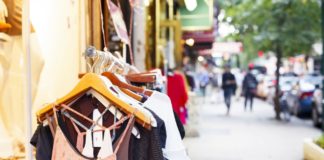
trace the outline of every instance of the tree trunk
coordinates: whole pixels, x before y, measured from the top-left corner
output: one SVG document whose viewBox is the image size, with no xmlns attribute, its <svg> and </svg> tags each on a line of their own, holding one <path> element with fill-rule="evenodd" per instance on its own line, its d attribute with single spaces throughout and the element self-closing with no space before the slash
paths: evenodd
<svg viewBox="0 0 324 160">
<path fill-rule="evenodd" d="M 280 88 L 279 84 L 280 76 L 280 68 L 282 55 L 282 51 L 280 47 L 281 46 L 277 46 L 276 53 L 277 61 L 276 66 L 276 70 L 275 74 L 276 78 L 275 90 L 274 105 L 275 115 L 277 120 L 281 120 L 280 112 L 281 112 L 279 99 L 280 97 Z"/>
</svg>

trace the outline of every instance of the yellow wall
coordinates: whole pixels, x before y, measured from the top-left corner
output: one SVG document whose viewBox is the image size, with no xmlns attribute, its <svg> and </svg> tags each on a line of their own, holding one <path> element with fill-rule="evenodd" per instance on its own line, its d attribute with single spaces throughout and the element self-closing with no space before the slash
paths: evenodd
<svg viewBox="0 0 324 160">
<path fill-rule="evenodd" d="M 31 0 L 31 20 L 36 30 L 41 50 L 44 60 L 44 68 L 43 68 L 38 86 L 38 91 L 34 103 L 34 112 L 41 107 L 43 104 L 52 102 L 69 92 L 76 84 L 78 80 L 77 76 L 80 71 L 80 62 L 83 57 L 82 56 L 81 43 L 83 43 L 82 38 L 85 33 L 81 33 L 82 28 L 81 27 L 80 5 L 79 3 L 83 1 L 75 0 Z"/>
</svg>

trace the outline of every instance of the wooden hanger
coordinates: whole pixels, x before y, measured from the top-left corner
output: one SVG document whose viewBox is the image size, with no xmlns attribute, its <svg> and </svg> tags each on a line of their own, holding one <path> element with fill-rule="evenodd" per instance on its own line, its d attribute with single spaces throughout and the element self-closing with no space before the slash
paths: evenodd
<svg viewBox="0 0 324 160">
<path fill-rule="evenodd" d="M 0 31 L 3 32 L 11 28 L 13 27 L 8 23 L 2 22 L 0 22 L 0 23 Z"/>
<path fill-rule="evenodd" d="M 126 75 L 125 77 L 128 81 L 132 82 L 143 83 L 155 83 L 156 81 L 156 74 L 152 73 L 146 73 L 142 74 L 138 73 L 140 74 L 134 74 Z"/>
<path fill-rule="evenodd" d="M 143 97 L 127 89 L 123 88 L 118 88 L 127 95 L 131 97 L 140 102 L 142 101 Z"/>
<path fill-rule="evenodd" d="M 97 99 L 102 105 L 106 107 L 111 114 L 119 120 L 124 116 L 122 112 L 120 112 L 117 108 L 112 105 L 111 104 L 109 101 L 100 94 L 96 92 L 91 89 L 91 90 L 88 91 L 84 94 L 89 94 Z M 140 135 L 138 130 L 135 126 L 132 131 L 132 133 L 136 138 L 140 138 Z M 74 100 L 68 104 L 66 105 L 68 106 L 72 104 L 78 100 L 79 99 L 76 99 Z"/>
<path fill-rule="evenodd" d="M 162 77 L 162 75 L 161 70 L 157 69 L 149 71 L 146 72 L 130 74 L 126 75 L 126 79 L 131 82 L 144 83 L 155 83 L 158 77 Z"/>
<path fill-rule="evenodd" d="M 86 75 L 82 77 L 82 78 L 75 88 L 69 93 L 65 96 L 57 100 L 54 104 L 65 104 L 71 101 L 77 97 L 81 94 L 85 93 L 87 90 L 92 89 L 99 93 L 106 98 L 110 100 L 112 104 L 123 112 L 127 114 L 134 114 L 137 122 L 143 125 L 146 129 L 151 129 L 151 122 L 150 117 L 143 113 L 144 112 L 139 112 L 133 113 L 137 110 L 136 109 L 122 100 L 117 97 L 108 90 L 105 84 L 99 76 L 93 73 L 87 73 Z M 52 115 L 53 113 L 52 108 L 53 104 L 51 104 L 41 109 L 36 113 L 38 121 L 41 122 L 45 119 L 46 119 L 46 114 Z M 57 109 L 59 109 L 63 106 L 58 106 Z"/>
<path fill-rule="evenodd" d="M 98 126 L 103 129 L 106 129 L 106 127 L 102 125 L 98 124 L 99 123 L 91 119 L 86 116 L 85 116 L 77 111 L 68 106 L 64 104 L 62 104 L 58 106 L 53 106 L 56 108 L 60 107 L 65 109 L 73 113 L 87 121 L 93 124 Z"/>
<path fill-rule="evenodd" d="M 118 79 L 119 78 L 112 73 L 110 72 L 104 72 L 102 75 L 109 79 L 114 85 L 118 86 L 120 90 L 129 96 L 137 100 L 137 101 L 141 101 L 143 97 L 142 96 L 135 93 L 133 93 L 135 92 L 142 93 L 147 96 L 148 96 L 152 95 L 153 91 L 142 88 L 135 86 L 133 86 L 122 81 Z M 80 78 L 82 78 L 85 74 L 80 73 L 78 76 Z M 135 91 L 133 92 L 131 91 Z"/>
<path fill-rule="evenodd" d="M 105 72 L 101 74 L 106 77 L 115 85 L 121 88 L 127 89 L 135 92 L 142 93 L 148 96 L 152 95 L 153 91 L 149 90 L 139 87 L 131 85 L 121 81 L 117 76 L 110 72 Z"/>
</svg>

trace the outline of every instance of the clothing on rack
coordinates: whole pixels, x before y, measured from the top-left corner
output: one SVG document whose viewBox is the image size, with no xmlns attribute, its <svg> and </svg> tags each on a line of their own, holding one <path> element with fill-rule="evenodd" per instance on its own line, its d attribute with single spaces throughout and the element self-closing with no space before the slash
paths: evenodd
<svg viewBox="0 0 324 160">
<path fill-rule="evenodd" d="M 180 119 L 177 114 L 173 111 L 175 120 L 176 122 L 177 127 L 179 131 L 181 138 L 182 139 L 184 139 L 185 135 L 186 135 L 184 127 Z"/>
<path fill-rule="evenodd" d="M 182 141 L 170 98 L 165 94 L 155 91 L 145 90 L 141 88 L 132 86 L 114 74 L 105 72 L 101 75 L 90 73 L 84 75 L 78 84 L 69 94 L 40 110 L 37 114 L 40 125 L 39 130 L 45 127 L 47 128 L 47 132 L 38 131 L 34 133 L 32 143 L 38 151 L 44 152 L 39 154 L 38 159 L 85 159 L 152 160 L 162 160 L 166 159 L 173 160 L 185 160 L 189 159 Z M 44 143 L 40 137 L 45 137 L 51 144 L 46 141 Z M 102 59 L 102 65 L 105 66 L 106 59 Z M 94 67 L 94 70 L 99 71 L 101 70 Z M 48 125 L 44 126 L 46 120 Z M 104 57 L 108 56 L 101 53 Z M 147 76 L 148 72 L 143 74 Z M 136 76 L 135 79 L 141 79 Z M 55 135 L 53 140 L 52 134 Z M 56 128 L 55 132 L 52 128 Z M 46 114 L 46 119 L 43 118 Z"/>
<path fill-rule="evenodd" d="M 51 159 L 52 154 L 53 142 L 53 137 L 51 133 L 50 128 L 47 124 L 47 126 L 43 126 L 43 124 L 39 124 L 30 141 L 30 142 L 36 149 L 36 154 L 35 156 L 37 160 L 46 160 Z"/>
<path fill-rule="evenodd" d="M 153 128 L 152 131 L 148 132 L 144 128 L 136 126 L 136 128 L 142 128 L 141 130 L 139 129 L 139 134 L 141 138 L 139 140 L 133 135 L 131 139 L 136 139 L 136 141 L 133 140 L 130 144 L 129 142 L 130 147 L 134 147 L 135 152 L 134 155 L 130 155 L 128 159 L 135 159 L 133 160 L 139 159 L 136 157 L 147 157 L 143 159 L 151 159 L 148 155 L 154 155 L 153 151 L 160 150 L 161 152 L 159 155 L 160 157 L 164 155 L 162 155 L 162 145 L 153 145 L 149 145 L 149 143 L 155 144 L 165 144 L 165 139 L 166 139 L 164 123 L 156 114 L 155 117 L 156 119 L 160 119 L 158 125 L 158 129 Z M 101 113 L 105 107 L 97 100 L 92 98 L 91 95 L 84 95 L 78 99 L 75 103 L 71 105 L 71 107 L 82 114 L 89 116 L 87 117 L 92 117 L 92 110 L 97 107 Z M 62 130 L 66 137 L 73 146 L 77 146 L 77 140 L 78 134 L 70 120 L 65 118 L 58 118 L 62 120 L 60 125 Z M 109 112 L 105 114 L 104 113 L 103 118 L 103 126 L 111 126 L 114 122 L 114 115 Z M 75 114 L 71 113 L 71 116 L 74 116 L 76 120 L 80 122 L 89 128 L 92 124 L 76 116 Z M 125 126 L 122 125 L 120 129 L 116 130 L 116 137 L 114 142 L 113 140 L 113 144 L 116 144 L 116 141 L 120 136 Z M 35 132 L 33 136 L 47 136 L 51 132 L 43 133 Z M 99 148 L 95 147 L 94 152 L 95 156 L 99 152 Z M 43 151 L 44 154 L 51 154 L 52 148 L 47 151 Z M 36 147 L 42 150 L 42 144 Z M 152 135 L 158 135 L 158 137 L 152 137 Z M 138 152 L 143 149 L 142 153 Z M 95 106 L 92 104 L 97 104 Z M 148 148 L 147 146 L 152 146 Z M 60 117 L 60 114 L 57 115 Z"/>
<path fill-rule="evenodd" d="M 155 105 L 156 107 L 160 107 L 161 112 L 157 110 L 153 111 L 152 107 L 154 103 L 154 99 L 159 101 L 158 94 L 163 95 L 168 99 L 167 95 L 161 94 L 163 93 L 154 92 L 143 104 L 149 111 L 150 109 L 152 113 L 157 120 L 158 124 L 156 128 L 152 128 L 152 130 L 148 131 L 139 125 L 135 125 L 139 130 L 141 137 L 142 138 L 138 139 L 134 136 L 132 136 L 129 144 L 130 148 L 129 154 L 129 159 L 135 159 L 133 160 L 142 159 L 161 159 L 163 156 L 161 147 L 162 148 L 165 146 L 172 141 L 172 136 L 179 135 L 176 125 L 173 114 L 170 100 L 168 101 L 170 105 L 164 105 L 170 108 L 165 110 L 159 106 Z M 82 96 L 71 105 L 71 109 L 72 108 L 81 113 L 88 116 L 88 117 L 92 117 L 92 112 L 96 107 L 101 112 L 103 112 L 105 108 L 98 100 L 94 98 L 90 95 L 85 95 Z M 60 126 L 66 126 L 61 128 L 65 134 L 65 136 L 69 141 L 71 145 L 76 146 L 77 142 L 78 133 L 70 119 L 63 117 L 62 118 Z M 173 128 L 168 127 L 168 131 L 166 130 L 163 118 L 159 118 L 158 114 L 163 116 L 162 112 L 169 113 L 172 119 L 167 122 L 171 122 Z M 103 120 L 103 124 L 107 126 L 113 124 L 114 115 L 109 112 L 102 116 Z M 83 124 L 89 128 L 92 124 L 76 116 L 74 113 L 70 113 L 75 119 Z M 168 133 L 171 135 L 169 140 L 166 132 L 174 130 L 177 133 Z M 119 137 L 123 128 L 122 126 L 121 129 L 117 130 L 116 137 Z M 98 148 L 94 148 L 95 151 L 94 154 L 98 154 Z M 181 139 L 179 137 L 177 142 L 182 143 Z M 51 133 L 48 131 L 47 135 Z M 78 127 L 79 130 L 83 129 Z M 170 119 L 169 117 L 164 119 Z M 169 142 L 166 142 L 167 138 Z M 43 136 L 42 134 L 39 135 Z"/>
<path fill-rule="evenodd" d="M 69 159 L 81 159 L 79 160 L 94 158 L 92 157 L 87 157 L 81 154 L 77 149 L 73 147 L 68 139 L 61 129 L 61 125 L 65 126 L 63 121 L 62 123 L 62 119 L 58 118 L 59 124 L 57 128 L 55 137 L 54 141 L 52 158 L 53 160 L 58 159 L 58 160 Z M 112 160 L 116 160 L 116 156 L 119 159 L 123 160 L 127 160 L 128 157 L 124 157 L 126 152 L 126 156 L 127 156 L 128 150 L 129 137 L 130 137 L 131 130 L 130 130 L 134 124 L 134 118 L 131 118 L 127 124 L 127 128 L 123 131 L 122 135 L 118 141 L 117 145 L 114 147 L 115 151 L 110 155 L 106 157 L 98 157 L 99 159 Z M 105 149 L 105 147 L 101 147 L 98 153 L 100 156 L 100 153 L 105 152 L 101 149 Z M 120 148 L 122 149 L 125 147 L 122 147 L 123 145 L 127 147 L 123 150 L 119 150 Z M 105 144 L 102 146 L 108 145 L 110 144 Z M 106 139 L 109 137 L 105 137 Z"/>
<path fill-rule="evenodd" d="M 167 80 L 168 81 L 167 86 L 167 93 L 171 100 L 173 109 L 179 117 L 182 123 L 185 124 L 186 124 L 186 116 L 185 107 L 188 100 L 188 94 L 185 85 L 185 80 L 183 76 L 179 73 L 176 71 L 172 74 L 174 75 L 168 75 Z"/>
<path fill-rule="evenodd" d="M 141 133 L 141 137 L 140 139 L 134 138 L 134 136 L 131 137 L 131 143 L 130 141 L 131 146 L 130 151 L 130 155 L 129 160 L 163 160 L 165 159 L 162 151 L 162 144 L 160 143 L 167 143 L 162 140 L 168 135 L 163 135 L 161 138 L 160 132 L 164 133 L 163 128 L 159 128 L 153 127 L 150 132 L 138 124 L 134 125 L 138 128 L 140 133 Z M 161 124 L 157 126 L 163 126 L 165 125 Z M 157 121 L 160 123 L 165 122 L 161 121 Z"/>
<path fill-rule="evenodd" d="M 189 159 L 187 156 L 181 137 L 179 133 L 178 129 L 172 110 L 172 105 L 169 97 L 166 95 L 162 93 L 158 92 L 155 91 L 143 104 L 144 105 L 148 108 L 155 112 L 156 114 L 160 116 L 162 120 L 164 120 L 166 128 L 167 136 L 166 145 L 164 149 L 163 147 L 163 153 L 164 157 L 171 160 L 172 159 L 182 159 L 184 160 Z"/>
<path fill-rule="evenodd" d="M 183 125 L 179 117 L 176 113 L 177 112 L 173 111 L 175 120 L 177 125 L 178 130 L 179 130 L 181 138 L 183 139 L 185 136 L 185 130 Z M 145 103 L 145 102 L 149 97 L 145 95 L 139 93 L 142 97 L 141 103 L 142 102 L 143 103 Z M 149 88 L 150 89 L 158 92 L 162 92 L 159 90 L 157 90 Z"/>
</svg>

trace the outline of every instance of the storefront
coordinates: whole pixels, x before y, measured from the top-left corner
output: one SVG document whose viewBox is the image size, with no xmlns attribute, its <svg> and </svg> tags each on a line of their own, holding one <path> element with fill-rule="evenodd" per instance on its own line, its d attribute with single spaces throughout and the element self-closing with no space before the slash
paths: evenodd
<svg viewBox="0 0 324 160">
<path fill-rule="evenodd" d="M 134 98 L 118 99 L 109 97 L 106 91 L 97 91 L 117 105 L 124 115 L 134 114 L 137 123 L 150 129 L 152 122 L 152 115 L 146 111 L 135 111 L 134 106 L 126 104 L 134 99 L 142 97 L 148 92 L 134 85 L 145 85 L 147 89 L 154 89 L 158 87 L 162 90 L 166 87 L 165 78 L 161 73 L 165 72 L 169 68 L 175 68 L 182 64 L 182 34 L 180 21 L 177 17 L 177 7 L 179 3 L 175 1 L 148 0 L 142 1 L 88 0 L 84 1 L 72 0 L 45 1 L 39 0 L 0 0 L 1 4 L 0 11 L 0 57 L 1 71 L 0 92 L 1 96 L 0 103 L 0 134 L 5 137 L 0 137 L 0 157 L 8 158 L 9 157 L 27 159 L 39 156 L 39 147 L 35 151 L 30 144 L 31 136 L 39 133 L 35 129 L 55 122 L 53 112 L 49 110 L 49 106 L 56 107 L 63 113 L 62 104 L 78 101 L 75 97 L 82 93 L 74 93 L 77 85 L 86 84 L 96 89 L 99 74 L 108 71 L 119 74 L 129 82 L 134 82 L 130 88 L 119 86 L 122 90 L 113 91 Z M 164 140 L 164 148 L 177 149 L 180 156 L 187 158 L 180 134 L 175 134 L 169 135 L 175 139 L 177 146 L 171 145 L 170 140 Z M 168 100 L 163 103 L 172 110 L 165 111 L 173 117 L 172 102 Z M 174 118 L 171 118 L 172 129 L 167 125 L 167 133 L 175 131 L 176 124 Z M 130 70 L 138 73 L 138 75 L 129 75 L 125 73 Z M 106 75 L 113 84 L 118 86 L 110 75 Z M 163 151 L 163 157 L 173 156 Z M 154 92 L 153 93 L 165 97 L 166 94 Z M 98 73 L 97 75 L 85 74 L 90 72 Z M 152 69 L 161 69 L 157 71 L 147 72 Z M 89 50 L 88 46 L 94 46 L 93 50 Z M 156 146 L 158 150 L 162 153 L 162 149 Z M 51 128 L 52 136 L 56 135 Z M 86 94 L 95 94 L 90 91 Z M 162 120 L 166 117 L 161 116 Z"/>
</svg>

